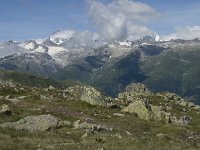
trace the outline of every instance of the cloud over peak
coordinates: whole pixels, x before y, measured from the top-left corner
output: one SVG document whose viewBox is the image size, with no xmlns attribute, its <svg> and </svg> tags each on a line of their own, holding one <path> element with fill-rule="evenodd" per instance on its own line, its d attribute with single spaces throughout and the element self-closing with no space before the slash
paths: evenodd
<svg viewBox="0 0 200 150">
<path fill-rule="evenodd" d="M 127 0 L 114 0 L 111 2 L 107 4 L 105 4 L 96 0 L 86 0 L 86 1 L 88 8 L 88 13 L 91 20 L 92 25 L 105 40 L 123 40 L 127 39 L 129 40 L 133 40 L 137 39 L 146 35 L 149 35 L 153 33 L 147 26 L 147 23 L 153 18 L 157 16 L 158 16 L 158 14 L 155 9 L 144 3 Z"/>
<path fill-rule="evenodd" d="M 199 38 L 200 40 L 200 26 L 188 26 L 184 28 L 178 28 L 175 33 L 172 33 L 168 35 L 162 37 L 162 40 L 167 41 L 174 39 L 181 39 L 188 40 L 192 40 L 196 38 Z"/>
</svg>

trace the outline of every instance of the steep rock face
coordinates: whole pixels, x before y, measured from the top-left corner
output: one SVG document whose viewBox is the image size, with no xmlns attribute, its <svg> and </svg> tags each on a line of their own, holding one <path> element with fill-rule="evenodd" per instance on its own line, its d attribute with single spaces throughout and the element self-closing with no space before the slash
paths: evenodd
<svg viewBox="0 0 200 150">
<path fill-rule="evenodd" d="M 30 132 L 39 132 L 48 130 L 53 128 L 57 128 L 59 126 L 59 122 L 57 118 L 49 114 L 49 115 L 32 116 L 29 116 L 22 119 L 16 122 L 7 122 L 0 125 L 3 128 L 13 128 L 19 130 L 28 130 Z"/>
<path fill-rule="evenodd" d="M 109 98 L 102 95 L 100 92 L 93 88 L 89 86 L 82 86 L 76 85 L 78 86 L 70 87 L 64 90 L 64 92 L 65 92 L 74 99 L 81 99 L 79 100 L 84 101 L 90 103 L 92 105 L 99 105 L 106 106 L 107 102 L 109 102 Z"/>
</svg>

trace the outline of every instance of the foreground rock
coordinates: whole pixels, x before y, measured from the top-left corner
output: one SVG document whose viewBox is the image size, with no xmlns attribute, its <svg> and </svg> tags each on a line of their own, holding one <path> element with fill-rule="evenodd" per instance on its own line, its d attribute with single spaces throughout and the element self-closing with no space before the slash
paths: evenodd
<svg viewBox="0 0 200 150">
<path fill-rule="evenodd" d="M 148 100 L 140 100 L 129 104 L 128 106 L 123 109 L 122 108 L 122 112 L 129 113 L 136 113 L 140 119 L 147 120 L 153 120 L 160 121 L 162 120 L 166 122 L 167 123 L 172 123 L 171 117 L 172 117 L 170 113 L 164 111 L 161 107 L 157 106 L 150 105 Z"/>
<path fill-rule="evenodd" d="M 0 127 L 5 128 L 12 128 L 18 130 L 26 130 L 30 132 L 37 132 L 46 131 L 55 128 L 59 127 L 59 122 L 57 118 L 49 114 L 47 115 L 31 116 L 26 117 L 18 121 L 14 122 L 7 122 L 0 125 Z"/>
<path fill-rule="evenodd" d="M 73 97 L 71 98 L 87 102 L 91 104 L 92 105 L 97 105 L 106 106 L 107 102 L 109 102 L 109 98 L 104 96 L 98 91 L 96 89 L 89 86 L 84 86 L 76 85 L 78 86 L 70 87 L 63 91 L 66 93 L 67 97 Z"/>
<path fill-rule="evenodd" d="M 139 118 L 146 120 L 149 120 L 150 119 L 150 115 L 151 115 L 149 111 L 151 110 L 146 107 L 144 102 L 140 101 L 135 101 L 137 102 L 134 102 L 130 104 L 128 105 L 130 106 L 125 107 L 122 111 L 122 112 L 129 113 L 135 113 L 137 114 Z"/>
</svg>

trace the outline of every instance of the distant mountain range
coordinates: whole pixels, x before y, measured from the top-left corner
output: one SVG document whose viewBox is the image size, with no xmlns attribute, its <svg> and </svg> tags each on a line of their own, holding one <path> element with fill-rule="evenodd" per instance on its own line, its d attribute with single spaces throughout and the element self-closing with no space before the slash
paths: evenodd
<svg viewBox="0 0 200 150">
<path fill-rule="evenodd" d="M 162 91 L 167 91 L 175 93 L 197 103 L 200 103 L 200 43 L 199 39 L 189 40 L 182 40 L 160 41 L 158 36 L 147 36 L 141 39 L 134 41 L 111 41 L 107 42 L 102 39 L 95 33 L 87 32 L 63 31 L 59 30 L 43 41 L 31 40 L 22 42 L 10 41 L 0 43 L 0 70 L 11 70 L 28 73 L 61 80 L 71 79 L 80 81 L 100 88 L 106 93 L 114 97 L 119 91 L 123 90 L 125 86 L 133 82 L 141 82 L 143 83 L 152 90 L 157 92 Z"/>
</svg>

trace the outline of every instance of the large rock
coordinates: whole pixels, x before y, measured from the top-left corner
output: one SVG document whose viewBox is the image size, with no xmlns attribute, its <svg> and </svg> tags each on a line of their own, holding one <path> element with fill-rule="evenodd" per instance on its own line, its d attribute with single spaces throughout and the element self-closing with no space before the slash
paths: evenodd
<svg viewBox="0 0 200 150">
<path fill-rule="evenodd" d="M 152 94 L 146 86 L 140 83 L 131 83 L 133 84 L 129 84 L 125 89 L 124 92 L 118 94 L 118 98 L 122 100 L 127 104 L 130 104 L 128 103 L 133 102 L 138 100 L 140 100 L 136 98 L 139 98 L 135 96 L 142 95 L 148 95 Z"/>
<path fill-rule="evenodd" d="M 150 105 L 148 101 L 146 100 L 142 101 L 136 101 L 132 103 L 131 103 L 121 111 L 123 112 L 132 113 L 136 113 L 140 119 L 149 120 L 157 120 L 155 121 L 159 120 L 159 121 L 163 120 L 167 122 L 167 123 L 171 123 L 171 114 L 162 110 L 161 107 L 157 106 Z"/>
<path fill-rule="evenodd" d="M 146 120 L 149 120 L 151 118 L 151 114 L 149 108 L 150 110 L 149 104 L 147 108 L 145 104 L 143 101 L 136 101 L 132 103 L 131 103 L 126 107 L 122 110 L 122 112 L 131 113 L 135 113 L 137 114 L 139 118 Z"/>
<path fill-rule="evenodd" d="M 30 132 L 38 132 L 45 131 L 50 129 L 59 127 L 59 122 L 57 118 L 49 114 L 47 115 L 31 116 L 26 117 L 18 121 L 14 122 L 7 122 L 0 125 L 0 127 L 5 128 L 13 128 L 19 130 L 28 130 Z"/>
<path fill-rule="evenodd" d="M 93 88 L 89 86 L 84 86 L 76 85 L 78 86 L 70 87 L 63 91 L 69 96 L 67 97 L 73 97 L 71 98 L 83 101 L 90 103 L 92 105 L 99 105 L 106 106 L 107 102 L 109 102 L 109 98 L 102 95 L 100 92 Z"/>
</svg>

